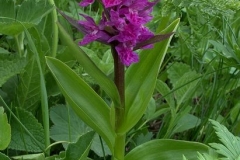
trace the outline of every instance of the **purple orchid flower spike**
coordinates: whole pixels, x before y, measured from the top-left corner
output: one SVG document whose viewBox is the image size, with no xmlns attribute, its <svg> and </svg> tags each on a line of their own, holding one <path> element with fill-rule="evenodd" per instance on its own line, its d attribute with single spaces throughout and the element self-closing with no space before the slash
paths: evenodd
<svg viewBox="0 0 240 160">
<path fill-rule="evenodd" d="M 137 53 L 134 52 L 134 50 L 152 48 L 152 44 L 161 41 L 170 37 L 173 33 L 162 35 L 155 35 L 144 25 L 152 19 L 151 13 L 154 5 L 158 2 L 158 0 L 151 2 L 147 0 L 101 0 L 104 10 L 102 14 L 102 18 L 99 24 L 96 24 L 92 18 L 88 16 L 81 14 L 80 15 L 86 19 L 77 22 L 68 17 L 64 13 L 60 12 L 71 24 L 79 29 L 85 36 L 79 44 L 81 45 L 85 45 L 93 41 L 98 41 L 102 43 L 110 45 L 114 47 L 121 61 L 124 65 L 128 66 L 134 63 L 138 62 L 139 58 Z M 95 2 L 92 0 L 82 0 L 79 4 L 80 6 L 85 7 Z"/>
</svg>

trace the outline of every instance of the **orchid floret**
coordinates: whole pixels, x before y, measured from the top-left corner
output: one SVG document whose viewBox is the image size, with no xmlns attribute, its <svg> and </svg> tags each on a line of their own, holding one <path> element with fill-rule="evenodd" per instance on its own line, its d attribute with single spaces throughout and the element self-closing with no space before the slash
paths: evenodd
<svg viewBox="0 0 240 160">
<path fill-rule="evenodd" d="M 157 1 L 153 2 L 149 2 L 148 0 L 101 0 L 104 10 L 99 24 L 97 25 L 91 17 L 85 15 L 81 15 L 87 20 L 83 21 L 79 21 L 79 25 L 85 30 L 85 35 L 83 39 L 80 43 L 80 45 L 85 45 L 91 42 L 96 40 L 110 45 L 114 45 L 119 57 L 124 65 L 128 66 L 139 61 L 138 54 L 133 51 L 136 45 L 145 41 L 153 37 L 155 35 L 144 25 L 152 19 L 151 13 L 153 8 Z M 84 7 L 92 4 L 95 0 L 84 0 L 80 2 L 80 6 Z M 153 44 L 149 44 L 145 46 L 141 46 L 141 49 L 151 48 Z"/>
</svg>

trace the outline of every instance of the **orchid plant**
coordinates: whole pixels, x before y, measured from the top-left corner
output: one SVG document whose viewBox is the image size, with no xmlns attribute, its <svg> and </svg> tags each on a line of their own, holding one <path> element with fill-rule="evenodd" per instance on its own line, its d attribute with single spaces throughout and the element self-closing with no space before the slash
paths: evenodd
<svg viewBox="0 0 240 160">
<path fill-rule="evenodd" d="M 103 12 L 100 22 L 97 24 L 91 16 L 80 14 L 85 20 L 78 21 L 71 18 L 66 15 L 61 11 L 59 11 L 71 24 L 84 34 L 84 38 L 79 43 L 80 47 L 94 41 L 97 41 L 110 46 L 114 61 L 114 82 L 102 72 L 84 52 L 81 48 L 74 43 L 62 26 L 58 24 L 60 33 L 62 34 L 63 40 L 71 49 L 73 55 L 84 68 L 89 75 L 93 78 L 112 100 L 110 105 L 105 102 L 93 89 L 70 68 L 62 62 L 54 58 L 48 57 L 46 59 L 48 67 L 57 81 L 58 85 L 69 104 L 80 118 L 100 135 L 106 143 L 112 153 L 112 160 L 145 160 L 168 159 L 171 157 L 174 159 L 182 159 L 183 154 L 189 159 L 194 159 L 197 151 L 203 153 L 208 151 L 208 147 L 202 144 L 182 141 L 170 140 L 153 140 L 137 147 L 128 153 L 125 153 L 126 143 L 126 138 L 129 131 L 134 127 L 144 114 L 152 96 L 161 65 L 172 37 L 173 32 L 175 32 L 179 23 L 179 18 L 173 22 L 158 34 L 156 35 L 146 27 L 147 23 L 152 20 L 151 12 L 158 1 L 149 2 L 148 0 L 103 0 L 98 1 L 103 7 Z M 86 7 L 94 2 L 94 0 L 83 0 L 78 4 L 82 7 Z M 143 50 L 138 54 L 136 50 Z M 174 153 L 174 157 L 168 155 Z"/>
</svg>

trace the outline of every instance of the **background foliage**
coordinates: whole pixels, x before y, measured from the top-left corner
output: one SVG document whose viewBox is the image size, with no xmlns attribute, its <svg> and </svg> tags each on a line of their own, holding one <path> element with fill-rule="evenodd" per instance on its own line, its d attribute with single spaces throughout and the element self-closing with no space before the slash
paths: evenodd
<svg viewBox="0 0 240 160">
<path fill-rule="evenodd" d="M 154 9 L 154 20 L 147 25 L 157 34 L 177 18 L 180 18 L 180 24 L 171 43 L 158 75 L 156 85 L 152 88 L 144 87 L 155 91 L 150 101 L 146 103 L 147 108 L 140 120 L 128 133 L 126 151 L 127 153 L 145 142 L 151 144 L 150 140 L 155 139 L 162 143 L 173 143 L 170 139 L 200 142 L 211 147 L 213 151 L 209 153 L 200 153 L 195 155 L 201 160 L 219 158 L 239 159 L 240 110 L 239 91 L 240 83 L 239 79 L 240 59 L 240 28 L 239 24 L 240 10 L 240 2 L 236 0 L 161 0 Z M 98 135 L 93 133 L 91 128 L 82 122 L 68 106 L 61 92 L 46 65 L 45 56 L 51 56 L 54 45 L 52 32 L 54 25 L 50 13 L 55 9 L 47 0 L 0 0 L 0 94 L 1 98 L 0 105 L 0 159 L 32 159 L 73 159 L 77 157 L 97 160 L 110 159 L 110 150 Z M 75 75 L 81 77 L 98 95 L 104 99 L 104 105 L 110 105 L 112 96 L 117 100 L 114 90 L 104 91 L 94 77 L 94 71 L 90 74 L 79 63 L 72 54 L 73 50 L 63 39 L 63 35 L 59 34 L 56 58 L 60 60 L 73 69 Z M 113 78 L 113 61 L 108 47 L 95 42 L 85 47 L 81 47 L 107 77 Z M 77 20 L 82 19 L 78 13 L 84 13 L 92 16 L 98 21 L 101 15 L 102 8 L 98 3 L 94 3 L 89 9 L 80 8 L 76 0 L 57 0 L 55 5 L 67 15 Z M 50 114 L 50 122 L 51 151 L 48 157 L 41 153 L 46 152 L 44 136 L 44 121 L 41 110 L 42 85 L 41 78 L 46 82 L 47 102 Z M 84 36 L 70 25 L 59 13 L 58 20 L 73 40 L 77 42 Z M 90 145 L 81 146 L 86 149 L 75 157 L 71 157 L 72 153 L 76 153 L 75 148 L 84 141 Z M 176 155 L 178 159 L 188 159 L 176 150 Z M 137 68 L 133 68 L 127 74 L 138 73 Z M 137 157 L 136 153 L 132 152 L 126 158 Z M 143 51 L 149 53 L 156 53 L 157 49 Z M 6 134 L 3 130 L 8 133 L 5 141 L 1 141 Z M 151 77 L 146 77 L 150 84 Z M 176 159 L 176 157 L 169 156 L 169 159 Z M 131 86 L 128 93 L 131 97 Z M 134 115 L 137 111 L 128 112 Z M 107 111 L 110 108 L 104 107 Z M 228 128 L 223 127 L 220 123 Z M 130 128 L 122 128 L 126 130 Z"/>
</svg>

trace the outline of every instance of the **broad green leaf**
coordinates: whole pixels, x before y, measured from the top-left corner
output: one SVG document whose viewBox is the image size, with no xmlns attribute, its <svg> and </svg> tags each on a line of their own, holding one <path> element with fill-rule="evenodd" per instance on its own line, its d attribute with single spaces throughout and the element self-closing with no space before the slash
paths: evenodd
<svg viewBox="0 0 240 160">
<path fill-rule="evenodd" d="M 60 155 L 53 155 L 49 157 L 46 157 L 45 160 L 63 160 L 64 157 L 65 159 L 66 151 L 62 151 L 58 154 Z"/>
<path fill-rule="evenodd" d="M 45 160 L 45 157 L 43 153 L 40 153 L 36 154 L 30 154 L 17 156 L 11 157 L 13 160 Z"/>
<path fill-rule="evenodd" d="M 35 138 L 37 141 L 38 142 L 33 141 L 31 137 L 21 126 L 15 119 L 12 119 L 11 122 L 12 133 L 11 142 L 9 146 L 9 148 L 21 151 L 34 152 L 41 152 L 44 147 L 44 131 L 42 126 L 33 115 L 29 112 L 21 108 L 17 108 L 16 110 L 16 114 L 21 122 Z"/>
<path fill-rule="evenodd" d="M 236 136 L 235 136 L 230 132 L 228 130 L 225 126 L 220 124 L 219 122 L 212 120 L 209 121 L 212 123 L 217 135 L 219 139 L 223 144 L 214 143 L 210 143 L 210 146 L 216 149 L 217 153 L 218 153 L 226 157 L 226 159 L 233 160 L 235 160 L 239 158 L 240 152 L 239 147 L 240 149 L 240 138 Z"/>
<path fill-rule="evenodd" d="M 145 113 L 144 118 L 147 119 L 151 119 L 152 115 L 155 113 L 156 109 L 156 103 L 154 99 L 155 98 L 151 98 L 148 104 L 148 106 Z"/>
<path fill-rule="evenodd" d="M 114 143 L 114 132 L 112 127 L 110 123 L 110 108 L 96 92 L 90 87 L 74 72 L 65 64 L 58 60 L 53 58 L 47 57 L 46 60 L 48 66 L 55 78 L 62 92 L 69 104 L 73 109 L 78 116 L 87 124 L 91 127 L 100 135 L 101 135 L 111 150 Z"/>
<path fill-rule="evenodd" d="M 48 14 L 53 8 L 54 7 L 50 5 L 45 1 L 27 0 L 22 3 L 18 8 L 15 5 L 14 1 L 5 0 L 1 0 L 0 5 L 0 33 L 6 34 L 9 35 L 16 35 L 24 31 L 24 27 L 27 28 L 33 27 L 33 26 L 38 24 L 44 16 Z"/>
<path fill-rule="evenodd" d="M 147 132 L 146 134 L 142 133 L 136 138 L 136 146 L 138 146 L 147 142 L 151 141 L 152 140 L 154 135 L 153 134 L 152 132 Z"/>
<path fill-rule="evenodd" d="M 200 119 L 197 117 L 193 115 L 189 114 L 186 114 L 178 120 L 176 126 L 174 127 L 173 134 L 176 133 L 185 131 L 192 128 L 196 127 L 201 123 L 201 119 Z"/>
<path fill-rule="evenodd" d="M 10 52 L 9 51 L 5 49 L 0 47 L 0 54 L 9 54 Z"/>
<path fill-rule="evenodd" d="M 26 60 L 23 58 L 19 58 L 18 56 L 6 54 L 0 54 L 0 83 L 0 87 L 9 79 L 13 76 L 21 72 L 25 66 L 26 64 Z"/>
<path fill-rule="evenodd" d="M 72 109 L 64 105 L 57 105 L 53 107 L 51 107 L 50 112 L 50 118 L 53 124 L 55 124 L 51 127 L 50 132 L 50 134 L 51 138 L 55 141 L 61 141 L 76 142 L 80 136 L 90 131 L 91 129 L 84 123 L 82 121 L 74 112 Z M 64 148 L 67 148 L 67 144 L 66 145 L 65 143 Z"/>
<path fill-rule="evenodd" d="M 26 109 L 31 111 L 35 110 L 38 105 L 39 107 L 40 97 L 40 75 L 37 63 L 35 59 L 36 58 L 31 58 L 25 68 L 25 72 L 19 76 L 19 81 L 20 79 L 19 85 L 17 89 L 17 104 L 18 106 Z"/>
<path fill-rule="evenodd" d="M 156 89 L 164 98 L 165 99 L 172 110 L 175 108 L 175 103 L 173 95 L 173 93 L 171 93 L 171 91 L 169 87 L 168 88 L 167 84 L 160 80 L 157 80 L 156 87 Z"/>
<path fill-rule="evenodd" d="M 35 27 L 31 27 L 33 28 L 27 30 L 31 36 L 31 38 L 32 42 L 35 46 L 37 51 L 38 51 L 38 54 L 40 58 L 41 63 L 44 64 L 45 64 L 45 58 L 44 56 L 48 55 L 51 50 L 51 49 L 45 35 L 42 33 L 42 29 L 39 29 L 39 26 Z M 31 42 L 28 42 L 28 47 L 32 50 L 28 51 L 29 54 L 33 54 L 34 56 L 34 53 L 30 53 L 34 51 L 33 50 L 31 46 L 30 47 L 31 43 Z M 28 40 L 30 40 L 28 36 L 27 35 Z"/>
<path fill-rule="evenodd" d="M 167 124 L 167 129 L 168 127 L 166 134 L 165 132 L 164 138 L 168 138 L 172 137 L 174 133 L 174 129 L 179 122 L 180 118 L 181 119 L 190 112 L 191 108 L 190 106 L 184 106 L 181 110 L 181 111 L 176 114 L 174 112 L 170 115 L 173 117 L 171 117 L 171 121 Z M 175 116 L 173 116 L 171 115 L 175 114 Z"/>
<path fill-rule="evenodd" d="M 191 69 L 189 65 L 183 63 L 175 62 L 173 64 L 169 65 L 169 68 L 167 69 L 168 77 L 169 78 L 171 83 L 174 84 L 186 73 L 191 71 Z"/>
<path fill-rule="evenodd" d="M 152 115 L 150 115 L 152 116 L 148 118 L 147 121 L 150 121 L 155 119 L 164 114 L 168 113 L 170 110 L 169 108 L 162 108 L 158 110 Z"/>
<path fill-rule="evenodd" d="M 188 100 L 188 99 L 193 97 L 193 93 L 198 89 L 196 88 L 201 76 L 201 74 L 199 74 L 194 71 L 190 71 L 190 72 L 185 73 L 180 79 L 173 84 L 173 88 L 175 97 L 177 101 L 177 106 L 178 106 L 184 102 Z"/>
<path fill-rule="evenodd" d="M 240 118 L 239 113 L 240 115 L 240 102 L 236 103 L 234 107 L 231 108 L 230 115 L 231 122 L 234 123 L 236 121 L 238 121 L 239 123 Z"/>
<path fill-rule="evenodd" d="M 82 50 L 83 48 L 83 50 L 98 67 L 104 74 L 108 75 L 113 72 L 114 67 L 113 60 L 112 56 L 111 51 L 110 49 L 104 53 L 103 58 L 104 59 L 100 59 L 96 53 L 94 51 L 84 47 L 81 47 Z"/>
<path fill-rule="evenodd" d="M 218 41 L 211 40 L 207 41 L 214 46 L 214 52 L 218 54 L 222 57 L 226 59 L 227 61 L 227 59 L 237 64 L 239 64 L 240 63 L 240 59 L 237 57 L 232 48 L 226 44 L 224 44 Z"/>
<path fill-rule="evenodd" d="M 71 38 L 66 32 L 63 27 L 59 24 L 59 30 L 63 38 L 62 39 L 70 49 L 72 54 L 81 65 L 91 77 L 95 79 L 95 80 L 100 86 L 108 95 L 113 101 L 115 105 L 116 106 L 120 106 L 120 100 L 117 88 L 113 81 L 108 78 L 93 62 L 79 46 L 73 42 Z"/>
<path fill-rule="evenodd" d="M 10 160 L 10 158 L 5 155 L 4 154 L 0 152 L 0 159 L 3 160 Z"/>
<path fill-rule="evenodd" d="M 54 125 L 51 127 L 50 132 L 51 138 L 56 141 L 58 141 L 77 142 L 80 136 L 81 136 L 92 130 L 92 129 L 87 126 L 74 112 L 71 107 L 67 107 L 63 105 L 58 105 L 54 107 L 51 107 L 50 112 L 50 117 Z M 103 155 L 99 137 L 98 134 L 95 134 L 91 147 L 91 148 L 98 156 L 103 157 Z M 110 151 L 105 143 L 103 143 L 104 148 L 105 152 L 105 156 L 111 154 Z M 63 143 L 64 148 L 67 148 L 67 143 Z"/>
<path fill-rule="evenodd" d="M 213 150 L 211 149 L 209 154 L 205 153 L 202 153 L 202 154 L 198 152 L 198 160 L 219 160 L 217 153 Z"/>
<path fill-rule="evenodd" d="M 106 75 L 111 75 L 109 74 L 113 73 L 114 68 L 113 59 L 110 48 L 109 50 L 108 50 L 104 53 L 99 65 L 101 66 L 103 71 Z"/>
<path fill-rule="evenodd" d="M 170 111 L 170 109 L 169 108 L 165 108 L 161 107 L 163 108 L 158 108 L 157 110 L 156 105 L 156 103 L 154 99 L 152 98 L 151 98 L 148 105 L 147 110 L 146 110 L 144 118 L 146 119 L 145 123 L 155 119 L 159 117 L 161 115 L 166 113 Z"/>
<path fill-rule="evenodd" d="M 18 80 L 19 75 L 18 74 L 16 75 L 11 78 L 5 83 L 2 86 L 0 90 L 1 90 L 1 94 L 0 94 L 5 101 L 6 102 L 8 103 L 14 101 L 14 100 L 16 97 L 16 91 L 18 86 L 19 78 Z M 1 103 L 0 101 L 0 105 L 1 107 Z"/>
<path fill-rule="evenodd" d="M 14 18 L 15 16 L 15 10 L 14 12 L 15 5 L 14 1 L 8 0 L 1 0 L 0 3 L 0 17 L 5 17 Z M 3 21 L 8 21 L 7 19 L 3 19 Z"/>
<path fill-rule="evenodd" d="M 125 106 L 125 116 L 123 126 L 118 131 L 123 133 L 129 131 L 138 121 L 141 118 L 145 111 L 154 90 L 159 70 L 169 45 L 171 38 L 155 44 L 155 47 L 151 50 L 145 50 L 141 52 L 140 57 L 140 61 L 137 63 L 132 65 L 127 69 L 126 74 L 126 84 L 125 89 L 126 87 L 125 94 L 126 92 L 125 99 L 126 99 Z M 173 32 L 176 30 L 179 23 L 179 18 L 172 23 L 169 27 L 164 30 L 163 33 L 168 33 Z"/>
<path fill-rule="evenodd" d="M 109 148 L 103 139 L 102 140 L 102 145 L 101 142 L 100 138 L 98 134 L 95 134 L 92 144 L 91 149 L 92 150 L 100 157 L 104 157 L 105 154 L 105 156 L 112 155 L 110 150 Z"/>
<path fill-rule="evenodd" d="M 25 0 L 20 6 L 17 12 L 17 16 L 16 19 L 21 22 L 28 23 L 30 23 L 36 25 L 40 22 L 42 18 L 52 11 L 53 7 L 53 6 L 48 3 L 48 1 L 40 0 L 34 0 L 28 1 L 30 0 Z"/>
<path fill-rule="evenodd" d="M 8 122 L 7 116 L 4 112 L 4 111 L 3 107 L 0 107 L 0 127 L 1 125 L 0 134 L 0 150 L 2 150 L 6 149 L 10 142 L 11 138 L 11 128 Z"/>
<path fill-rule="evenodd" d="M 35 27 L 33 27 L 27 31 L 31 34 L 31 39 L 28 41 L 32 40 L 34 44 L 37 51 L 37 53 L 33 53 L 32 45 L 31 47 L 30 45 L 31 43 L 29 42 L 29 46 L 31 49 L 28 48 L 27 52 L 29 53 L 28 58 L 29 56 L 29 60 L 27 65 L 25 68 L 25 72 L 19 76 L 20 83 L 19 84 L 17 91 L 17 104 L 18 106 L 26 109 L 29 111 L 35 111 L 38 106 L 39 108 L 39 104 L 41 100 L 41 96 L 40 75 L 40 70 L 38 65 L 36 56 L 38 56 L 41 63 L 42 68 L 44 68 L 45 64 L 45 59 L 44 57 L 50 49 L 46 39 Z"/>
<path fill-rule="evenodd" d="M 182 160 L 183 155 L 189 160 L 197 160 L 197 152 L 204 153 L 208 153 L 209 147 L 205 145 L 200 143 L 184 141 L 163 139 L 159 139 L 157 140 L 153 140 L 136 147 L 126 155 L 125 160 Z"/>
<path fill-rule="evenodd" d="M 70 143 L 66 151 L 66 158 L 65 156 L 64 160 L 86 160 L 89 151 L 93 140 L 94 134 L 95 132 L 93 131 L 91 131 L 81 136 L 76 143 Z"/>
</svg>

